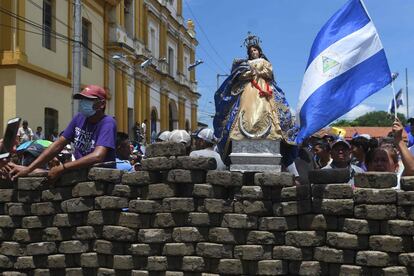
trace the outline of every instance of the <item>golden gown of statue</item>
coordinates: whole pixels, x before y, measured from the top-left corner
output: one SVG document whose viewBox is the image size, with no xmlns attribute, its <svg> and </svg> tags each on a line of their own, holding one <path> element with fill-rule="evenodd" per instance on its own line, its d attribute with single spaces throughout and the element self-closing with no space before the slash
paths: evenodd
<svg viewBox="0 0 414 276">
<path fill-rule="evenodd" d="M 282 134 L 278 118 L 276 103 L 273 99 L 273 94 L 266 96 L 261 95 L 259 92 L 272 90 L 270 82 L 273 76 L 272 65 L 266 60 L 262 58 L 258 58 L 248 61 L 251 68 L 241 76 L 241 80 L 248 80 L 241 89 L 233 88 L 232 93 L 233 95 L 241 93 L 240 100 L 239 111 L 230 131 L 230 140 L 239 140 L 247 138 L 259 138 L 273 140 L 282 139 Z M 245 135 L 247 131 L 248 136 Z"/>
</svg>

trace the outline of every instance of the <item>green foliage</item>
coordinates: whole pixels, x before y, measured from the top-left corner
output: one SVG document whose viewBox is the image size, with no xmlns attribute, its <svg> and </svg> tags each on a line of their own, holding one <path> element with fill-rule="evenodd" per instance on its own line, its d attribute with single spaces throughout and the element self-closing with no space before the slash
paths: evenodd
<svg viewBox="0 0 414 276">
<path fill-rule="evenodd" d="M 388 112 L 382 111 L 373 111 L 375 112 L 370 112 L 363 115 L 351 121 L 345 120 L 341 120 L 332 124 L 334 126 L 342 127 L 351 126 L 367 126 L 376 127 L 374 126 L 383 127 L 387 127 L 391 126 L 394 120 L 394 116 L 387 113 Z M 404 114 L 400 113 L 396 114 L 405 126 L 406 123 L 406 118 Z"/>
</svg>

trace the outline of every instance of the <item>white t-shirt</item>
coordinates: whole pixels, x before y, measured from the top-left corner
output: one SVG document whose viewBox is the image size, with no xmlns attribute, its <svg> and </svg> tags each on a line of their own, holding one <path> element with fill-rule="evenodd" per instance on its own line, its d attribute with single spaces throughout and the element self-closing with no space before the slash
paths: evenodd
<svg viewBox="0 0 414 276">
<path fill-rule="evenodd" d="M 25 129 L 22 127 L 21 126 L 18 130 L 18 134 L 17 135 L 20 139 L 21 143 L 32 140 L 33 138 L 33 131 L 29 127 L 26 129 Z"/>
<path fill-rule="evenodd" d="M 216 170 L 226 170 L 226 166 L 225 165 L 221 159 L 220 155 L 215 151 L 211 148 L 207 148 L 207 149 L 192 151 L 189 156 L 194 157 L 210 157 L 215 158 L 217 163 L 217 167 Z"/>
</svg>

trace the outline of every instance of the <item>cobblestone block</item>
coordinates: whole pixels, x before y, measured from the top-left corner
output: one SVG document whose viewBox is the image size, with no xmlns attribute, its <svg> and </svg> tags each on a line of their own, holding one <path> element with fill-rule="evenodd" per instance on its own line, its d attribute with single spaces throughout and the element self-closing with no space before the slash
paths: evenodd
<svg viewBox="0 0 414 276">
<path fill-rule="evenodd" d="M 266 245 L 282 244 L 280 240 L 277 244 L 277 241 L 275 236 L 273 233 L 266 231 L 249 231 L 247 235 L 247 244 Z M 282 243 L 284 242 L 283 240 Z"/>
<path fill-rule="evenodd" d="M 369 273 L 367 270 L 360 266 L 352 265 L 341 265 L 339 273 L 340 276 L 357 276 L 368 275 Z"/>
<path fill-rule="evenodd" d="M 312 202 L 312 208 L 313 212 L 318 213 L 320 213 L 328 215 L 345 216 L 349 216 L 353 214 L 354 210 L 353 205 L 354 203 L 352 199 L 323 199 L 319 200 L 315 199 Z"/>
<path fill-rule="evenodd" d="M 117 220 L 117 225 L 135 229 L 138 228 L 145 228 L 149 227 L 149 222 L 145 215 L 141 215 L 133 213 L 123 212 L 122 211 L 119 215 L 118 222 Z"/>
<path fill-rule="evenodd" d="M 414 191 L 404 191 L 406 192 L 402 192 L 398 193 L 398 205 L 405 206 L 413 206 L 414 204 Z"/>
<path fill-rule="evenodd" d="M 20 177 L 22 178 L 18 178 L 17 183 L 18 181 L 17 188 L 19 190 L 25 190 L 29 191 L 38 190 L 44 190 L 48 185 L 45 177 Z"/>
<path fill-rule="evenodd" d="M 409 251 L 412 249 L 408 246 L 411 244 L 410 241 L 405 240 L 401 237 L 392 236 L 388 235 L 373 235 L 369 237 L 369 243 L 370 249 L 379 251 L 392 252 L 396 253 Z"/>
<path fill-rule="evenodd" d="M 15 193 L 15 190 L 13 189 L 0 189 L 0 203 L 6 202 L 10 202 L 13 201 Z"/>
<path fill-rule="evenodd" d="M 96 239 L 98 236 L 96 232 L 95 233 L 95 228 L 91 226 L 82 226 L 74 228 L 76 229 L 73 235 L 73 239 L 82 240 L 89 240 Z"/>
<path fill-rule="evenodd" d="M 5 213 L 11 216 L 25 216 L 29 215 L 29 210 L 28 206 L 23 203 L 6 203 L 5 206 Z"/>
<path fill-rule="evenodd" d="M 111 194 L 113 196 L 129 198 L 131 197 L 131 188 L 129 185 L 117 184 L 113 186 L 115 187 L 114 188 Z"/>
<path fill-rule="evenodd" d="M 214 197 L 214 193 L 213 186 L 210 184 L 194 184 L 193 192 L 193 196 L 196 197 L 205 198 L 209 198 Z"/>
<path fill-rule="evenodd" d="M 9 257 L 4 255 L 0 255 L 0 268 L 3 269 L 11 268 L 13 267 L 13 263 Z"/>
<path fill-rule="evenodd" d="M 211 213 L 229 213 L 233 212 L 233 201 L 229 200 L 219 199 L 205 199 L 204 202 L 204 207 L 206 212 Z"/>
<path fill-rule="evenodd" d="M 115 242 L 104 240 L 96 240 L 93 244 L 93 251 L 102 254 L 111 255 L 120 254 L 124 254 L 124 247 L 122 243 Z"/>
<path fill-rule="evenodd" d="M 154 213 L 157 213 L 162 211 L 162 207 L 159 201 L 149 200 L 144 200 L 138 199 L 140 200 L 133 200 L 129 201 L 129 212 L 146 213 L 150 214 Z"/>
<path fill-rule="evenodd" d="M 79 198 L 75 198 L 63 201 L 61 204 L 61 208 L 63 212 L 69 213 L 78 212 L 84 212 L 88 211 L 93 210 L 93 201 L 90 199 L 86 199 L 81 197 Z"/>
<path fill-rule="evenodd" d="M 163 256 L 149 256 L 147 260 L 147 270 L 152 271 L 165 271 L 169 268 L 168 267 L 167 257 Z"/>
<path fill-rule="evenodd" d="M 308 175 L 310 183 L 315 184 L 329 184 L 338 183 L 342 184 L 344 183 L 348 183 L 348 182 L 350 178 L 350 174 L 348 169 L 329 169 L 327 170 L 315 170 L 309 171 Z"/>
<path fill-rule="evenodd" d="M 278 187 L 282 188 L 283 187 L 290 187 L 295 185 L 294 176 L 294 175 L 284 172 L 280 172 L 282 173 L 256 173 L 254 177 L 254 184 L 260 186 L 267 186 Z"/>
<path fill-rule="evenodd" d="M 286 275 L 288 270 L 288 267 L 286 262 L 279 260 L 262 260 L 258 262 L 258 274 L 261 275 Z"/>
<path fill-rule="evenodd" d="M 31 213 L 34 215 L 42 216 L 43 215 L 51 215 L 57 213 L 59 210 L 56 209 L 55 205 L 51 202 L 42 202 L 40 203 L 33 203 L 31 206 Z"/>
<path fill-rule="evenodd" d="M 178 156 L 176 160 L 176 164 L 177 168 L 180 168 L 190 170 L 215 170 L 217 166 L 217 162 L 216 162 L 215 158 L 205 157 L 200 157 L 182 156 Z"/>
<path fill-rule="evenodd" d="M 241 173 L 237 172 L 223 171 L 219 171 L 216 170 L 212 171 L 208 171 L 207 173 L 206 180 L 209 184 L 227 187 L 240 187 L 244 185 L 245 179 L 244 175 Z"/>
<path fill-rule="evenodd" d="M 127 185 L 134 186 L 145 186 L 151 183 L 153 183 L 160 178 L 159 174 L 157 173 L 153 173 L 146 171 L 135 171 L 137 172 L 125 173 L 122 176 L 122 183 Z"/>
<path fill-rule="evenodd" d="M 173 217 L 172 213 L 159 213 L 155 215 L 153 223 L 153 227 L 158 228 L 162 228 L 175 227 L 176 225 L 176 223 Z"/>
<path fill-rule="evenodd" d="M 300 186 L 286 187 L 281 188 L 281 200 L 284 201 L 294 201 L 294 200 L 298 201 L 305 200 L 310 198 L 310 190 L 309 186 L 303 185 Z"/>
<path fill-rule="evenodd" d="M 292 201 L 276 203 L 273 204 L 273 211 L 276 216 L 290 216 L 294 215 L 305 214 L 311 212 L 312 209 L 310 200 L 304 200 L 300 201 Z"/>
<path fill-rule="evenodd" d="M 325 275 L 323 268 L 319 262 L 315 261 L 304 261 L 300 263 L 299 271 L 298 274 L 302 276 L 321 275 Z"/>
<path fill-rule="evenodd" d="M 56 255 L 51 255 L 47 256 L 47 262 L 48 268 L 64 268 L 67 266 L 66 263 L 66 258 L 64 254 L 54 254 Z"/>
<path fill-rule="evenodd" d="M 51 201 L 53 202 L 60 201 L 72 198 L 72 191 L 71 187 L 59 187 L 55 188 L 51 188 L 46 190 L 43 190 L 41 193 L 41 201 Z"/>
<path fill-rule="evenodd" d="M 360 205 L 356 205 L 354 209 L 354 214 L 356 218 L 370 219 L 375 220 L 385 220 L 392 219 L 396 218 L 397 214 L 397 209 L 395 205 L 374 205 L 362 204 Z"/>
<path fill-rule="evenodd" d="M 278 245 L 280 246 L 274 246 L 273 249 L 273 259 L 289 260 L 296 261 L 308 260 L 312 260 L 313 256 L 313 252 L 312 249 L 308 248 L 301 248 L 290 246 Z"/>
<path fill-rule="evenodd" d="M 20 258 L 19 256 L 14 264 L 14 268 L 18 270 L 22 270 L 33 269 L 36 267 L 34 263 L 33 258 L 32 256 L 21 256 Z"/>
<path fill-rule="evenodd" d="M 27 229 L 15 229 L 12 236 L 12 240 L 18 242 L 22 243 L 26 243 L 31 241 L 31 236 L 30 238 L 29 230 Z M 46 229 L 48 229 L 47 227 Z"/>
<path fill-rule="evenodd" d="M 244 213 L 248 215 L 252 215 L 263 216 L 270 215 L 273 213 L 271 201 L 262 201 L 254 200 L 256 201 L 247 200 L 243 200 L 240 202 L 235 202 L 234 205 L 234 212 L 237 213 Z"/>
<path fill-rule="evenodd" d="M 48 226 L 37 216 L 27 216 L 29 217 L 24 217 L 22 220 L 22 228 L 42 228 Z"/>
<path fill-rule="evenodd" d="M 163 243 L 167 242 L 171 239 L 171 235 L 168 233 L 163 229 L 140 229 L 138 232 L 138 239 L 140 242 L 147 243 Z"/>
<path fill-rule="evenodd" d="M 166 156 L 166 157 L 173 156 L 182 156 L 186 155 L 186 149 L 184 144 L 180 143 L 166 142 L 162 142 L 164 143 L 155 143 L 151 144 L 146 148 L 146 152 L 145 154 L 147 158 Z"/>
<path fill-rule="evenodd" d="M 209 235 L 208 237 L 209 241 L 217 243 L 232 244 L 236 244 L 236 238 L 234 232 L 228 228 L 214 227 L 216 228 L 211 228 L 209 231 Z"/>
<path fill-rule="evenodd" d="M 8 256 L 22 256 L 26 255 L 26 251 L 25 248 L 18 243 L 16 242 L 12 242 L 4 241 L 1 243 L 0 250 L 0 254 Z"/>
<path fill-rule="evenodd" d="M 128 255 L 115 255 L 113 257 L 113 261 L 114 265 L 113 267 L 114 269 L 125 270 L 130 270 L 134 268 L 133 257 L 134 256 Z"/>
<path fill-rule="evenodd" d="M 199 213 L 195 212 L 193 213 L 189 213 L 187 223 L 191 226 L 206 226 L 206 227 L 211 225 L 209 214 L 205 213 Z"/>
<path fill-rule="evenodd" d="M 61 253 L 67 254 L 71 254 L 84 253 L 88 251 L 89 247 L 87 242 L 82 242 L 78 240 L 71 240 L 69 241 L 64 241 L 60 243 L 58 250 Z"/>
<path fill-rule="evenodd" d="M 354 199 L 355 203 L 365 203 L 369 204 L 382 203 L 395 203 L 397 200 L 397 191 L 394 189 L 382 189 L 362 188 L 356 188 L 354 191 Z"/>
<path fill-rule="evenodd" d="M 176 161 L 175 157 L 155 157 L 151 158 L 148 158 L 142 159 L 141 163 L 142 165 L 142 169 L 146 171 L 161 171 L 170 170 L 176 168 Z"/>
<path fill-rule="evenodd" d="M 135 241 L 137 237 L 136 236 L 136 232 L 132 229 L 126 227 L 118 226 L 111 226 L 105 225 L 103 228 L 103 236 L 105 239 L 119 241 Z"/>
<path fill-rule="evenodd" d="M 243 274 L 243 269 L 242 262 L 238 259 L 221 259 L 219 262 L 218 268 L 218 272 L 222 274 L 231 275 L 239 275 Z"/>
<path fill-rule="evenodd" d="M 378 189 L 391 188 L 396 186 L 397 184 L 397 176 L 395 173 L 383 172 L 367 172 L 363 173 L 359 173 L 354 176 L 354 179 L 355 187 L 362 188 L 373 188 Z"/>
<path fill-rule="evenodd" d="M 128 207 L 128 200 L 129 199 L 120 197 L 112 196 L 100 196 L 95 198 L 95 208 L 98 209 L 120 209 Z"/>
<path fill-rule="evenodd" d="M 204 241 L 205 239 L 197 227 L 177 227 L 173 229 L 172 235 L 172 239 L 176 242 L 197 242 Z"/>
<path fill-rule="evenodd" d="M 156 255 L 156 250 L 153 248 L 148 244 L 131 244 L 131 245 L 128 250 L 129 253 L 133 255 L 141 256 L 145 256 Z"/>
<path fill-rule="evenodd" d="M 409 275 L 406 267 L 400 266 L 393 266 L 391 267 L 383 268 L 382 271 L 382 275 L 385 276 L 407 276 Z"/>
<path fill-rule="evenodd" d="M 232 251 L 233 253 L 233 249 L 231 245 L 226 245 L 213 243 L 199 242 L 201 243 L 197 243 L 196 249 L 196 253 L 198 256 L 210 258 L 232 258 L 233 256 Z"/>
<path fill-rule="evenodd" d="M 414 253 L 403 253 L 398 256 L 398 260 L 400 264 L 405 266 L 408 267 L 414 267 Z"/>
<path fill-rule="evenodd" d="M 163 203 L 162 207 L 165 212 L 181 213 L 183 212 L 187 213 L 189 212 L 193 212 L 195 209 L 194 203 L 194 199 L 192 198 L 180 198 L 176 197 L 178 198 L 167 198 L 163 199 L 162 203 Z"/>
<path fill-rule="evenodd" d="M 385 231 L 387 234 L 396 235 L 414 235 L 414 223 L 413 221 L 405 220 L 389 220 L 385 223 L 384 228 L 385 226 Z"/>
<path fill-rule="evenodd" d="M 204 258 L 196 256 L 184 256 L 182 260 L 182 269 L 183 271 L 194 272 L 198 272 L 205 271 L 205 263 Z"/>
<path fill-rule="evenodd" d="M 302 230 L 321 230 L 336 229 L 337 227 L 338 222 L 336 217 L 332 216 L 326 216 L 322 214 L 305 214 L 298 217 L 299 224 L 299 228 Z"/>
<path fill-rule="evenodd" d="M 26 250 L 28 255 L 48 255 L 56 252 L 56 244 L 53 242 L 39 242 L 37 243 L 31 243 L 27 245 Z"/>
<path fill-rule="evenodd" d="M 345 218 L 344 221 L 343 227 L 343 231 L 353 234 L 375 234 L 379 233 L 380 229 L 380 224 L 376 221 L 370 221 L 362 219 Z"/>
<path fill-rule="evenodd" d="M 98 268 L 97 272 L 97 276 L 115 276 L 116 274 L 115 275 L 115 271 L 114 269 L 104 268 Z M 77 273 L 82 273 L 81 271 Z M 76 275 L 80 275 L 82 274 L 78 274 Z M 74 274 L 73 276 L 75 276 Z"/>
<path fill-rule="evenodd" d="M 295 217 L 262 217 L 260 218 L 259 219 L 259 230 L 272 231 L 282 231 L 293 230 L 297 229 L 297 218 Z"/>
<path fill-rule="evenodd" d="M 235 258 L 239 258 L 243 260 L 252 261 L 256 261 L 269 259 L 273 258 L 270 251 L 266 251 L 263 246 L 259 245 L 237 245 L 235 246 L 234 247 L 234 256 Z"/>
<path fill-rule="evenodd" d="M 314 246 L 319 246 L 323 245 L 325 241 L 325 237 L 323 232 L 313 231 L 287 231 L 285 235 L 286 245 L 289 245 L 301 247 Z"/>
<path fill-rule="evenodd" d="M 174 197 L 176 195 L 175 190 L 175 184 L 168 184 L 161 183 L 157 184 L 152 184 L 148 185 L 148 192 L 147 199 L 161 199 L 170 197 Z"/>
<path fill-rule="evenodd" d="M 104 194 L 104 187 L 103 183 L 97 182 L 89 181 L 87 182 L 83 182 L 76 184 L 74 188 L 72 190 L 72 196 L 74 197 L 95 196 L 99 196 Z"/>
<path fill-rule="evenodd" d="M 353 262 L 355 255 L 354 251 L 349 250 L 345 250 L 330 248 L 325 246 L 323 247 L 316 247 L 314 253 L 314 258 L 318 261 L 324 262 L 327 263 L 353 263 Z"/>
<path fill-rule="evenodd" d="M 348 184 L 316 184 L 312 185 L 312 197 L 316 198 L 335 199 L 347 199 L 352 198 L 353 194 L 352 186 Z"/>
<path fill-rule="evenodd" d="M 72 186 L 77 183 L 81 182 L 85 182 L 88 181 L 88 177 L 89 169 L 80 169 L 76 170 L 70 171 L 64 173 L 60 178 L 58 182 L 54 185 L 57 186 Z"/>
<path fill-rule="evenodd" d="M 261 186 L 242 186 L 240 190 L 240 198 L 245 199 L 258 200 L 263 199 L 263 192 Z"/>
<path fill-rule="evenodd" d="M 406 177 L 401 177 L 400 181 L 401 189 L 405 191 L 414 191 L 414 176 L 404 176 Z"/>
<path fill-rule="evenodd" d="M 123 172 L 124 171 L 114 169 L 100 168 L 95 168 L 97 167 L 89 169 L 88 178 L 92 180 L 99 181 L 114 183 L 121 183 L 121 179 Z"/>
<path fill-rule="evenodd" d="M 171 256 L 186 256 L 194 254 L 194 247 L 192 244 L 180 243 L 166 243 L 163 248 L 162 253 L 162 255 Z"/>
<path fill-rule="evenodd" d="M 247 214 L 224 214 L 222 223 L 222 227 L 226 227 L 238 229 L 252 229 L 257 228 L 257 217 L 251 216 L 245 215 Z"/>
<path fill-rule="evenodd" d="M 414 220 L 414 206 L 397 206 L 397 210 L 398 218 L 403 219 L 410 220 Z"/>
<path fill-rule="evenodd" d="M 95 268 L 99 267 L 98 256 L 98 254 L 94 252 L 89 252 L 87 253 L 82 253 L 80 256 L 80 266 L 83 267 L 91 268 Z"/>
<path fill-rule="evenodd" d="M 359 265 L 368 266 L 379 267 L 383 267 L 387 266 L 390 262 L 390 258 L 388 254 L 384 252 L 376 251 L 359 251 L 356 256 L 356 264 Z"/>
<path fill-rule="evenodd" d="M 343 232 L 327 232 L 326 235 L 326 244 L 335 248 L 346 249 L 362 249 L 366 248 L 368 243 L 367 240 L 362 237 L 360 238 L 356 235 Z"/>
<path fill-rule="evenodd" d="M 11 216 L 5 215 L 0 215 L 0 228 L 14 228 L 19 227 L 19 224 L 15 222 Z"/>
<path fill-rule="evenodd" d="M 188 183 L 186 184 L 193 183 L 204 183 L 206 178 L 206 174 L 205 171 L 186 170 L 180 169 L 174 169 L 176 170 L 172 170 L 168 171 L 167 176 L 167 181 L 171 183 Z"/>
</svg>

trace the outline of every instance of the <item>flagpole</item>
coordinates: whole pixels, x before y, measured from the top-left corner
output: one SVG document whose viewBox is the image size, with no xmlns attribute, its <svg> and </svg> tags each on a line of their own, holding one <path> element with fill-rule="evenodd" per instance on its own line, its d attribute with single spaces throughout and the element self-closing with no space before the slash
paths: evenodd
<svg viewBox="0 0 414 276">
<path fill-rule="evenodd" d="M 408 92 L 408 72 L 407 68 L 405 68 L 406 82 L 406 109 L 407 121 L 409 118 L 409 107 Z"/>
<path fill-rule="evenodd" d="M 391 85 L 392 90 L 393 94 L 393 98 L 394 114 L 396 120 L 397 118 L 397 106 L 396 95 L 394 85 L 394 80 L 392 80 Z"/>
</svg>

